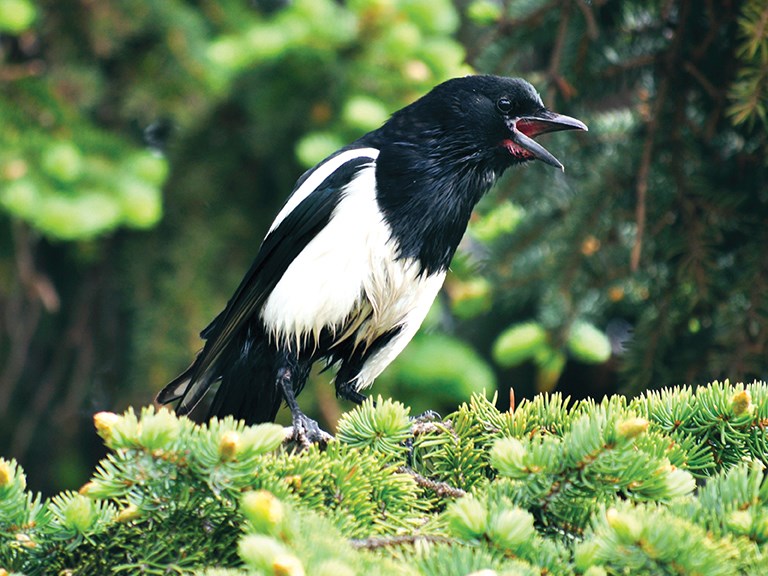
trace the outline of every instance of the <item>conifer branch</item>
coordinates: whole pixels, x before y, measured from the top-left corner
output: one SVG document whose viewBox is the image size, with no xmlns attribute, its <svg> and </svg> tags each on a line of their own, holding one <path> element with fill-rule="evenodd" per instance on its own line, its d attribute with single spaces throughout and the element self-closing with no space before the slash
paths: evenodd
<svg viewBox="0 0 768 576">
<path fill-rule="evenodd" d="M 466 495 L 466 491 L 456 487 L 452 486 L 445 482 L 435 481 L 428 478 L 416 472 L 412 469 L 406 466 L 401 466 L 396 471 L 407 474 L 411 476 L 419 486 L 423 487 L 433 492 L 439 497 L 459 498 Z"/>
<path fill-rule="evenodd" d="M 577 5 L 581 11 L 587 25 L 588 37 L 592 40 L 597 40 L 599 36 L 599 28 L 593 11 L 591 6 L 592 2 L 588 3 L 584 0 L 577 0 Z"/>
<path fill-rule="evenodd" d="M 571 15 L 571 2 L 567 0 L 561 3 L 560 9 L 558 29 L 547 72 L 550 84 L 554 84 L 564 99 L 568 99 L 572 96 L 574 89 L 562 76 L 560 72 L 562 53 L 564 49 L 566 37 L 569 31 L 569 27 Z M 547 103 L 552 106 L 554 105 L 551 101 Z"/>
<path fill-rule="evenodd" d="M 639 268 L 645 229 L 647 209 L 646 209 L 649 173 L 653 157 L 654 141 L 658 127 L 658 119 L 664 103 L 669 82 L 665 76 L 660 85 L 655 98 L 655 102 L 647 123 L 647 131 L 643 146 L 639 169 L 637 173 L 635 189 L 636 193 L 635 221 L 636 225 L 636 234 L 635 241 L 632 247 L 630 258 L 630 268 L 631 272 L 637 272 Z"/>
<path fill-rule="evenodd" d="M 426 576 L 494 570 L 498 573 L 550 574 L 625 573 L 635 566 L 652 566 L 652 573 L 701 573 L 699 562 L 706 562 L 709 574 L 766 573 L 761 548 L 768 539 L 768 486 L 762 466 L 747 461 L 768 461 L 768 385 L 759 381 L 748 385 L 716 382 L 708 386 L 651 392 L 630 402 L 622 397 L 572 403 L 556 393 L 521 402 L 514 413 L 500 413 L 488 399 L 477 395 L 442 422 L 435 422 L 417 438 L 414 468 L 394 464 L 404 454 L 403 437 L 411 429 L 405 406 L 391 401 L 368 402 L 345 416 L 337 441 L 294 454 L 283 449 L 284 428 L 270 424 L 247 427 L 229 417 L 198 426 L 165 410 L 97 414 L 96 429 L 112 451 L 79 493 L 66 492 L 46 501 L 28 491 L 24 474 L 15 462 L 0 459 L 0 567 L 36 576 L 78 569 L 78 573 L 95 575 L 143 570 L 215 576 L 238 574 L 383 575 L 405 573 Z M 693 476 L 710 479 L 693 494 Z M 454 487 L 448 478 L 459 478 L 472 491 Z"/>
<path fill-rule="evenodd" d="M 448 544 L 455 543 L 455 539 L 444 536 L 423 534 L 383 537 L 373 537 L 362 539 L 353 539 L 348 542 L 355 548 L 360 549 L 375 550 L 402 546 L 407 545 L 412 546 L 418 543 L 423 542 L 434 544 Z"/>
</svg>

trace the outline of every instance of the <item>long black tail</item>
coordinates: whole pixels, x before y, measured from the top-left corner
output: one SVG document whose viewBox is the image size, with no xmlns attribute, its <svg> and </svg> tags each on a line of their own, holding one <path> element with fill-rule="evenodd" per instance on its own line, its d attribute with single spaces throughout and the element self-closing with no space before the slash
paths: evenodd
<svg viewBox="0 0 768 576">
<path fill-rule="evenodd" d="M 177 413 L 186 414 L 192 410 L 216 381 L 221 380 L 209 412 L 209 417 L 231 415 L 250 424 L 273 421 L 282 401 L 282 395 L 275 383 L 277 356 L 263 331 L 251 325 L 242 330 L 225 351 L 212 365 L 203 368 L 200 364 L 205 355 L 203 350 L 192 365 L 163 389 L 157 396 L 158 403 L 165 404 L 178 400 Z"/>
</svg>

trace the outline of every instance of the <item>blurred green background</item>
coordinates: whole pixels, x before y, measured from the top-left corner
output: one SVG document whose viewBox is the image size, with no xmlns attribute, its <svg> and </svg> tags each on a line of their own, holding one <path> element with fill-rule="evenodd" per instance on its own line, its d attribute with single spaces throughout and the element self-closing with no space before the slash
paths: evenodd
<svg viewBox="0 0 768 576">
<path fill-rule="evenodd" d="M 102 450 L 90 424 L 93 412 L 148 404 L 161 386 L 187 365 L 201 344 L 197 334 L 223 306 L 248 267 L 271 220 L 302 171 L 342 145 L 381 124 L 390 114 L 447 78 L 474 72 L 527 77 L 553 109 L 585 120 L 590 133 L 547 136 L 545 144 L 565 163 L 565 175 L 541 164 L 513 170 L 479 206 L 442 293 L 420 335 L 378 381 L 373 393 L 394 396 L 417 411 L 450 411 L 477 389 L 497 395 L 500 408 L 538 391 L 559 389 L 578 398 L 729 377 L 735 380 L 765 379 L 768 343 L 768 125 L 768 7 L 763 0 L 467 0 L 0 0 L 0 454 L 20 460 L 33 488 L 47 492 L 82 485 Z M 328 374 L 320 374 L 301 396 L 301 403 L 330 430 L 343 407 L 336 402 Z"/>
</svg>

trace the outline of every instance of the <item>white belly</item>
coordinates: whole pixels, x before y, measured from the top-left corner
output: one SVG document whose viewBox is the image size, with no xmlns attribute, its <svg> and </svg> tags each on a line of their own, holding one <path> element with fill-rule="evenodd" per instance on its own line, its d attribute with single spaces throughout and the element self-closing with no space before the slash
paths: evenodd
<svg viewBox="0 0 768 576">
<path fill-rule="evenodd" d="M 326 329 L 336 334 L 337 340 L 353 338 L 357 346 L 367 347 L 378 337 L 396 327 L 401 327 L 400 331 L 389 343 L 369 356 L 356 380 L 358 389 L 370 385 L 375 377 L 401 352 L 423 321 L 443 282 L 446 273 L 429 275 L 421 274 L 419 264 L 413 259 L 396 260 L 396 250 L 389 228 L 378 210 L 375 195 L 375 170 L 372 166 L 361 171 L 347 188 L 327 226 L 314 238 L 290 265 L 268 298 L 261 312 L 261 317 L 273 342 L 296 352 L 317 345 L 321 332 Z"/>
</svg>

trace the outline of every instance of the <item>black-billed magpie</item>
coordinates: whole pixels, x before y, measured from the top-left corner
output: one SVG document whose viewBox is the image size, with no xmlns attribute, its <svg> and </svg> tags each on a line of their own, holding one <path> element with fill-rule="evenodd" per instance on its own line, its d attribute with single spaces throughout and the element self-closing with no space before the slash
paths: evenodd
<svg viewBox="0 0 768 576">
<path fill-rule="evenodd" d="M 384 125 L 343 148 L 303 174 L 263 240 L 255 260 L 226 307 L 201 334 L 206 343 L 192 365 L 158 394 L 157 401 L 164 404 L 178 400 L 177 413 L 189 413 L 216 381 L 221 380 L 210 410 L 211 416 L 233 415 L 250 423 L 273 421 L 283 400 L 291 410 L 295 436 L 305 442 L 324 437 L 317 424 L 302 413 L 296 400 L 316 360 L 338 367 L 335 384 L 337 396 L 359 403 L 366 398 L 361 394 L 409 342 L 419 328 L 439 290 L 476 203 L 508 167 L 536 159 L 561 169 L 563 164 L 532 138 L 543 133 L 573 129 L 588 130 L 582 121 L 547 110 L 535 89 L 526 80 L 482 75 L 452 79 L 437 86 L 420 99 L 393 114 Z"/>
</svg>

